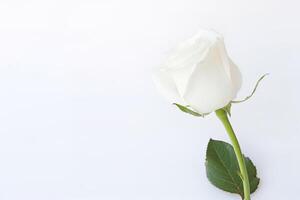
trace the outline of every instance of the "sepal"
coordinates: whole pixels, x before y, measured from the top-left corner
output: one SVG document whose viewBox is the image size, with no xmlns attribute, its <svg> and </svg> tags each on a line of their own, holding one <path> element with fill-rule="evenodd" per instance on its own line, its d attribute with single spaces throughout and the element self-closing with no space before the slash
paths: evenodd
<svg viewBox="0 0 300 200">
<path fill-rule="evenodd" d="M 241 103 L 246 101 L 250 99 L 254 94 L 255 93 L 258 86 L 261 81 L 268 75 L 270 74 L 267 73 L 260 77 L 256 83 L 256 84 L 250 95 L 241 100 L 230 101 L 232 102 L 230 103 Z"/>
<path fill-rule="evenodd" d="M 191 107 L 189 106 L 185 106 L 175 103 L 173 104 L 176 105 L 180 110 L 184 112 L 192 115 L 198 117 L 204 117 L 206 115 L 208 114 L 202 114 L 195 111 L 188 107 Z"/>
</svg>

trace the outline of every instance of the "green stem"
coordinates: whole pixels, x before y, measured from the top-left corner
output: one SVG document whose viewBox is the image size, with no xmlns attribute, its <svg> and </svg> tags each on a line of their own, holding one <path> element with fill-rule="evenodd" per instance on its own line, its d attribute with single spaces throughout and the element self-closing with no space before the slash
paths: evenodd
<svg viewBox="0 0 300 200">
<path fill-rule="evenodd" d="M 224 109 L 220 109 L 216 111 L 216 114 L 223 124 L 228 134 L 233 146 L 238 162 L 242 178 L 243 183 L 244 195 L 244 200 L 250 200 L 250 187 L 247 169 L 245 163 L 244 157 L 241 151 L 241 149 L 238 141 L 230 122 L 228 118 L 227 113 Z"/>
</svg>

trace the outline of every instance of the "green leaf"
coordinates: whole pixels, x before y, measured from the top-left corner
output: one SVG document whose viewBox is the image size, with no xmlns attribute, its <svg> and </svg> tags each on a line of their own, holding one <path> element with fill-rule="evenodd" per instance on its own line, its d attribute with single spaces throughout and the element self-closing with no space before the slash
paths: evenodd
<svg viewBox="0 0 300 200">
<path fill-rule="evenodd" d="M 182 111 L 186 113 L 190 114 L 194 116 L 200 117 L 204 117 L 204 114 L 201 114 L 194 111 L 188 108 L 188 106 L 184 106 L 176 103 L 173 104 L 175 105 Z"/>
<path fill-rule="evenodd" d="M 206 155 L 206 173 L 209 180 L 212 184 L 218 188 L 228 192 L 239 194 L 243 199 L 243 185 L 241 177 L 237 159 L 235 155 L 233 147 L 229 144 L 225 142 L 211 139 L 208 144 Z M 257 176 L 257 172 L 255 167 L 252 162 L 249 158 L 245 157 L 246 168 L 247 168 L 250 185 L 250 189 L 251 193 L 255 192 L 258 186 L 260 180 Z"/>
</svg>

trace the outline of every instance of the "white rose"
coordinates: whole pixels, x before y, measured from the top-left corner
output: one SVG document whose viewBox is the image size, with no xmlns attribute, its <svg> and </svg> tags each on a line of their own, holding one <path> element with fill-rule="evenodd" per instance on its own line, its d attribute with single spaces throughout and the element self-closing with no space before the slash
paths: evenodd
<svg viewBox="0 0 300 200">
<path fill-rule="evenodd" d="M 171 54 L 166 61 L 163 66 L 154 73 L 154 81 L 161 92 L 171 103 L 177 103 L 185 106 L 187 105 L 199 113 L 208 113 L 224 107 L 234 99 L 241 86 L 242 81 L 240 71 L 228 56 L 225 47 L 223 37 L 219 34 L 213 31 L 201 30 L 196 35 L 179 45 Z"/>
</svg>

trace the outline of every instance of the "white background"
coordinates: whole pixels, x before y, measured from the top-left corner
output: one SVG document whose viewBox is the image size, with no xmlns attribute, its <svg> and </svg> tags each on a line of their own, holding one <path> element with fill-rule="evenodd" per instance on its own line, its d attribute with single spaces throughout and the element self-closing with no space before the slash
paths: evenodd
<svg viewBox="0 0 300 200">
<path fill-rule="evenodd" d="M 249 94 L 259 76 L 267 72 L 272 74 L 264 80 L 254 97 L 249 102 L 233 106 L 232 120 L 245 154 L 251 157 L 257 167 L 261 182 L 259 189 L 253 196 L 253 200 L 297 199 L 299 191 L 300 145 L 299 119 L 300 49 L 300 5 L 297 0 L 253 0 L 249 1 L 227 0 L 107 0 L 7 1 L 1 0 L 0 5 L 0 200 L 100 200 L 162 200 L 237 199 L 240 197 L 215 189 L 206 179 L 204 162 L 206 146 L 209 138 L 228 140 L 221 124 L 213 114 L 204 119 L 192 117 L 181 112 L 165 101 L 156 90 L 151 79 L 151 70 L 160 65 L 171 49 L 179 42 L 191 36 L 200 28 L 212 28 L 223 34 L 229 54 L 243 72 L 244 83 L 239 95 L 240 99 Z"/>
</svg>

